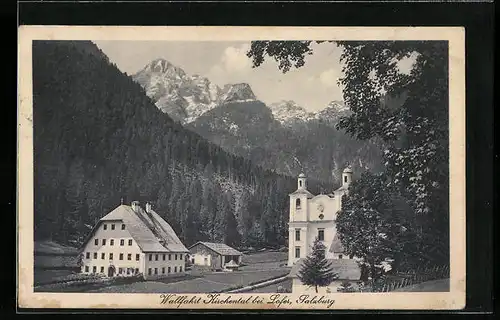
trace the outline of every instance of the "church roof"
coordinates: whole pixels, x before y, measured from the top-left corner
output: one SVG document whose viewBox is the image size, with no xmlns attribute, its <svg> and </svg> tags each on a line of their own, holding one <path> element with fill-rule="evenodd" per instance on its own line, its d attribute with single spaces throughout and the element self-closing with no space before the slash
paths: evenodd
<svg viewBox="0 0 500 320">
<path fill-rule="evenodd" d="M 130 234 L 143 252 L 189 252 L 177 236 L 175 232 L 172 228 L 165 220 L 152 210 L 148 213 L 137 205 L 137 213 L 130 206 L 124 205 L 120 205 L 101 219 L 96 225 L 85 242 L 85 245 L 101 224 L 107 221 L 111 221 L 122 220 Z"/>
<path fill-rule="evenodd" d="M 290 194 L 291 195 L 300 194 L 304 194 L 306 195 L 308 199 L 312 199 L 314 196 L 313 194 L 306 189 L 297 189 L 297 190 Z"/>
<path fill-rule="evenodd" d="M 243 254 L 242 253 L 231 247 L 223 243 L 202 242 L 198 242 L 196 243 L 190 247 L 190 249 L 199 244 L 201 244 L 205 246 L 219 254 L 224 256 L 229 255 L 234 255 L 238 256 Z"/>
<path fill-rule="evenodd" d="M 361 276 L 361 270 L 359 266 L 355 260 L 349 259 L 327 259 L 328 262 L 333 271 L 338 274 L 338 279 L 343 280 L 359 280 Z M 305 259 L 299 259 L 292 267 L 288 277 L 293 278 L 298 278 L 299 270 L 300 270 Z"/>
<path fill-rule="evenodd" d="M 298 177 L 301 178 L 305 178 L 306 177 L 304 173 L 300 173 Z"/>
<path fill-rule="evenodd" d="M 350 166 L 346 167 L 343 171 L 345 173 L 353 173 L 353 171 L 351 167 L 352 166 Z"/>
<path fill-rule="evenodd" d="M 340 240 L 338 236 L 338 233 L 335 233 L 334 237 L 331 244 L 329 252 L 334 253 L 343 253 L 344 251 L 344 249 Z"/>
</svg>

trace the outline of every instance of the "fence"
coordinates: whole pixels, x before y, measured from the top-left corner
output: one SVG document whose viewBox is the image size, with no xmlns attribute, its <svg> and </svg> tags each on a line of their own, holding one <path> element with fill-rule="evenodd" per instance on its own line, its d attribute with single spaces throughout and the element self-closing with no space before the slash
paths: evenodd
<svg viewBox="0 0 500 320">
<path fill-rule="evenodd" d="M 387 281 L 383 284 L 380 291 L 383 292 L 387 292 L 395 290 L 404 287 L 428 281 L 446 278 L 449 277 L 449 265 L 443 266 L 437 266 L 430 268 L 423 269 L 414 271 L 414 272 L 399 273 L 396 275 L 402 278 L 398 280 Z"/>
</svg>

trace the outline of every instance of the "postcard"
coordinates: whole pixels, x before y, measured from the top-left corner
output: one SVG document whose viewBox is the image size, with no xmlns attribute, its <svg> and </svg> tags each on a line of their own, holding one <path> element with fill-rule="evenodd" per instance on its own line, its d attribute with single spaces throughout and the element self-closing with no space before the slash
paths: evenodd
<svg viewBox="0 0 500 320">
<path fill-rule="evenodd" d="M 23 308 L 171 309 L 362 310 L 428 310 L 461 309 L 465 307 L 465 58 L 464 29 L 459 27 L 233 27 L 19 26 L 18 175 L 18 307 Z"/>
</svg>

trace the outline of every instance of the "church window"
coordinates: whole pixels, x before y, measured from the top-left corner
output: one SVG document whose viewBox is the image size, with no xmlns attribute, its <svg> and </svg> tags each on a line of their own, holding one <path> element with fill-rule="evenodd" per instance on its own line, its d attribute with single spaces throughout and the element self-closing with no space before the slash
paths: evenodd
<svg viewBox="0 0 500 320">
<path fill-rule="evenodd" d="M 300 247 L 296 247 L 295 250 L 295 258 L 300 258 Z"/>
<path fill-rule="evenodd" d="M 300 209 L 301 205 L 301 203 L 300 199 L 296 199 L 296 208 L 299 209 Z"/>
<path fill-rule="evenodd" d="M 347 183 L 347 176 L 344 176 L 344 182 Z"/>
<path fill-rule="evenodd" d="M 295 239 L 296 241 L 300 241 L 300 229 L 296 229 L 295 232 Z"/>
<path fill-rule="evenodd" d="M 299 186 L 302 187 L 302 181 L 299 181 Z"/>
<path fill-rule="evenodd" d="M 324 229 L 318 229 L 318 237 L 319 241 L 324 241 Z"/>
</svg>

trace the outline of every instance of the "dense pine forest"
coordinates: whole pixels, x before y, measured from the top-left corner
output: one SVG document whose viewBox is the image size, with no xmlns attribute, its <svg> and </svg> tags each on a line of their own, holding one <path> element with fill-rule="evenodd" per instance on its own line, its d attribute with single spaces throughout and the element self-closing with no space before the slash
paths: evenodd
<svg viewBox="0 0 500 320">
<path fill-rule="evenodd" d="M 219 241 L 236 246 L 277 246 L 286 244 L 288 212 L 288 194 L 296 188 L 295 178 L 264 170 L 253 164 L 247 159 L 230 154 L 174 121 L 159 110 L 147 96 L 141 86 L 121 71 L 90 41 L 33 41 L 33 104 L 35 204 L 35 239 L 49 239 L 78 246 L 99 219 L 119 205 L 122 200 L 127 204 L 134 200 L 151 201 L 154 210 L 169 222 L 186 245 L 202 240 Z M 311 191 L 316 192 L 326 187 L 319 182 L 311 182 Z"/>
</svg>

